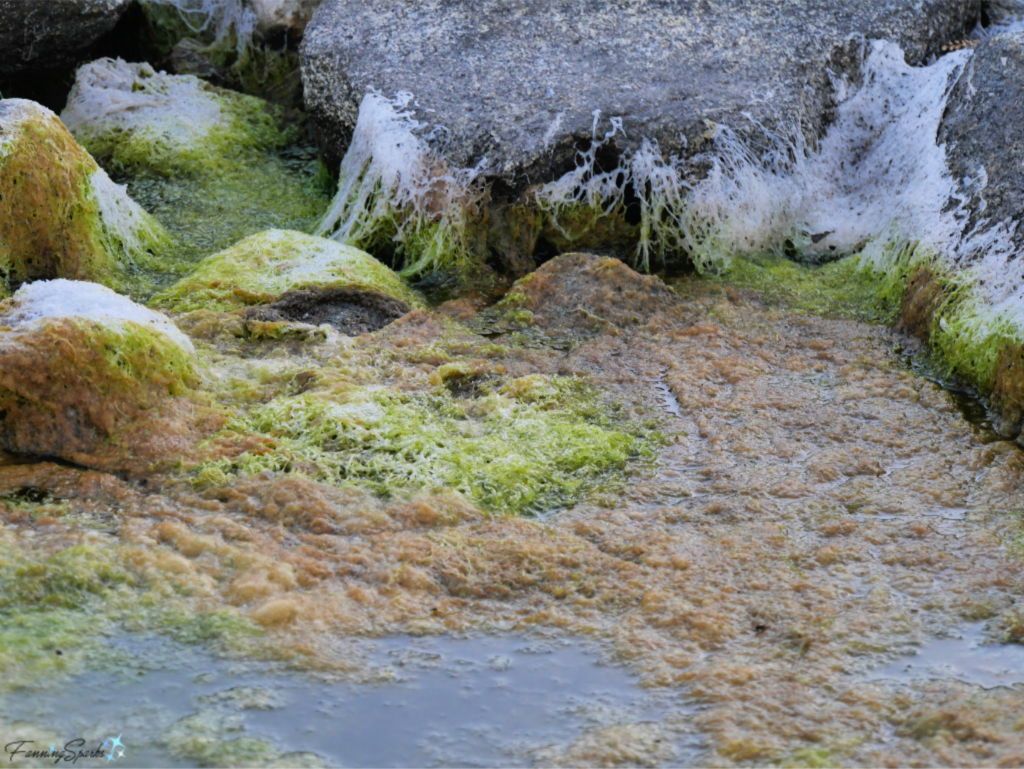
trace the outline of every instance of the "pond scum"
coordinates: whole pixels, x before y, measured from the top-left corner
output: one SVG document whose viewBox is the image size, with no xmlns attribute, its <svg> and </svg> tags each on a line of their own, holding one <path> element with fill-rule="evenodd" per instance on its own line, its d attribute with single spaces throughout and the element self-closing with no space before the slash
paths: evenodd
<svg viewBox="0 0 1024 769">
<path fill-rule="evenodd" d="M 791 766 L 1013 764 L 1024 760 L 1020 688 L 983 689 L 951 679 L 894 682 L 871 679 L 869 671 L 966 622 L 983 621 L 990 642 L 1021 641 L 1023 458 L 1015 446 L 965 422 L 947 392 L 905 369 L 901 351 L 912 343 L 886 328 L 907 314 L 907 285 L 934 285 L 926 335 L 938 365 L 985 393 L 995 387 L 1002 350 L 1021 341 L 1018 287 L 990 279 L 1007 259 L 1008 227 L 967 231 L 963 207 L 948 209 L 919 194 L 956 197 L 939 146 L 910 144 L 934 125 L 970 52 L 951 53 L 929 68 L 907 69 L 897 49 L 878 43 L 867 53 L 868 87 L 846 95 L 835 127 L 816 151 L 775 136 L 779 152 L 756 158 L 724 127 L 708 178 L 693 186 L 650 143 L 613 173 L 594 170 L 595 153 L 583 153 L 576 173 L 531 192 L 535 209 L 568 233 L 622 217 L 627 184 L 640 193 L 634 264 L 643 271 L 685 252 L 699 274 L 664 282 L 603 257 L 567 253 L 544 264 L 488 309 L 477 292 L 433 306 L 391 270 L 352 249 L 386 250 L 405 277 L 481 268 L 473 245 L 485 194 L 479 169 L 444 168 L 400 100 L 369 94 L 331 204 L 314 161 L 287 159 L 296 138 L 283 113 L 258 100 L 110 59 L 88 65 L 64 116 L 73 133 L 158 219 L 178 245 L 138 259 L 131 295 L 166 310 L 191 341 L 188 379 L 151 410 L 183 436 L 170 457 L 134 451 L 147 422 L 136 422 L 72 465 L 0 452 L 0 696 L 66 684 L 77 673 L 125 664 L 108 637 L 137 631 L 358 680 L 362 670 L 335 640 L 396 633 L 532 632 L 594 637 L 650 687 L 678 690 L 701 708 L 668 713 L 658 725 L 624 723 L 571 735 L 543 752 L 554 764 L 670 764 L 665 745 L 696 732 L 709 747 L 701 762 Z M 331 327 L 250 314 L 290 295 L 342 290 L 405 302 L 411 311 L 374 332 L 350 338 Z M 282 753 L 219 722 L 202 724 L 201 739 L 165 738 L 172 753 L 194 763 L 274 764 Z M 137 119 L 137 93 L 153 111 L 190 105 L 187 125 Z M 858 117 L 889 109 L 878 137 L 858 136 Z M 331 265 L 329 275 L 313 280 L 297 265 L 304 260 Z M 669 415 L 653 382 L 669 390 L 679 410 Z M 854 154 L 865 164 L 839 176 L 839 161 Z"/>
</svg>

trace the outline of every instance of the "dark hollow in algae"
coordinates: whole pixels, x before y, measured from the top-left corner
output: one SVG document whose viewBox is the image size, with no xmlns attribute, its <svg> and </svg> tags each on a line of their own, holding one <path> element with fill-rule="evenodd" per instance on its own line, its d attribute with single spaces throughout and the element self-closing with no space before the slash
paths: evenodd
<svg viewBox="0 0 1024 769">
<path fill-rule="evenodd" d="M 373 332 L 381 329 L 409 312 L 410 308 L 405 302 L 375 293 L 340 289 L 324 291 L 307 290 L 287 292 L 276 303 L 251 309 L 245 313 L 246 319 L 268 322 L 286 321 L 307 323 L 315 325 L 328 324 L 341 333 L 352 336 Z"/>
</svg>

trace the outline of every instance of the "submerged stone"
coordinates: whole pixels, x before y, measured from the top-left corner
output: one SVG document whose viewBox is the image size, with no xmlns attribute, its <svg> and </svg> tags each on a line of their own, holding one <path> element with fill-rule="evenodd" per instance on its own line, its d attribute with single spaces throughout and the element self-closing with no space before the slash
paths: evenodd
<svg viewBox="0 0 1024 769">
<path fill-rule="evenodd" d="M 30 70 L 52 70 L 73 64 L 77 56 L 112 29 L 131 3 L 130 0 L 61 0 L 42 2 L 35 0 L 0 0 L 0 75 Z"/>
<path fill-rule="evenodd" d="M 126 280 L 133 261 L 144 259 L 169 243 L 165 230 L 128 196 L 124 188 L 114 184 L 53 113 L 32 101 L 13 99 L 0 101 L 0 293 L 30 280 L 61 278 L 93 281 L 117 286 Z"/>
<path fill-rule="evenodd" d="M 366 253 L 325 239 L 290 231 L 272 230 L 249 237 L 226 250 L 205 259 L 190 275 L 153 298 L 153 306 L 177 312 L 200 310 L 229 311 L 254 307 L 250 315 L 257 320 L 286 320 L 310 323 L 331 323 L 345 333 L 356 334 L 379 328 L 421 304 L 422 300 L 391 270 Z"/>
<path fill-rule="evenodd" d="M 545 329 L 583 333 L 612 327 L 627 328 L 638 326 L 657 313 L 671 314 L 678 301 L 676 294 L 657 277 L 641 275 L 617 259 L 580 253 L 571 253 L 556 257 L 516 284 L 498 306 L 513 323 L 517 318 Z"/>
<path fill-rule="evenodd" d="M 167 427 L 156 419 L 162 406 L 198 383 L 191 343 L 169 320 L 101 286 L 90 283 L 56 280 L 31 283 L 0 304 L 0 449 L 23 454 L 57 456 L 86 465 L 94 464 L 89 458 L 112 436 L 137 422 L 149 420 L 156 439 L 172 445 L 174 436 L 158 434 Z M 145 430 L 131 440 L 145 440 Z"/>
</svg>

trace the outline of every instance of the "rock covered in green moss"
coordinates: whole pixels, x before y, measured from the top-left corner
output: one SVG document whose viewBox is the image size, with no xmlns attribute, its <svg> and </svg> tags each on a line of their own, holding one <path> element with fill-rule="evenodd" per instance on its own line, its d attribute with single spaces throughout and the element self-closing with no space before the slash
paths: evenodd
<svg viewBox="0 0 1024 769">
<path fill-rule="evenodd" d="M 113 434 L 163 405 L 169 398 L 183 394 L 197 382 L 192 344 L 169 320 L 97 284 L 63 280 L 35 282 L 22 287 L 14 296 L 0 303 L 0 449 L 17 453 L 56 456 L 85 464 L 83 457 L 94 451 Z"/>
<path fill-rule="evenodd" d="M 208 175 L 223 171 L 235 156 L 247 150 L 263 151 L 284 145 L 294 138 L 293 133 L 284 127 L 281 112 L 257 98 L 214 87 L 193 76 L 170 75 L 156 70 L 146 63 L 131 64 L 119 59 L 103 58 L 81 67 L 61 118 L 75 136 L 100 162 L 117 169 L 149 169 L 165 175 L 179 174 Z"/>
<path fill-rule="evenodd" d="M 13 99 L 0 101 L 0 283 L 9 290 L 26 281 L 59 278 L 94 281 L 116 286 L 124 282 L 132 262 L 166 246 L 168 234 L 139 206 L 129 198 L 124 188 L 114 184 L 53 113 L 32 101 Z"/>
<path fill-rule="evenodd" d="M 159 73 L 148 66 L 103 58 L 81 68 L 63 119 L 98 160 L 128 182 L 132 194 L 173 234 L 176 248 L 145 265 L 148 292 L 181 278 L 202 259 L 252 234 L 274 227 L 310 231 L 322 214 L 328 200 L 315 151 L 296 144 L 301 125 L 286 121 L 283 110 L 255 97 L 215 88 L 192 76 L 176 76 Z"/>
<path fill-rule="evenodd" d="M 154 297 L 153 305 L 168 310 L 182 312 L 200 309 L 223 311 L 279 303 L 298 293 L 317 294 L 345 291 L 355 294 L 369 294 L 397 301 L 407 309 L 422 305 L 422 300 L 391 270 L 364 252 L 329 240 L 292 231 L 271 230 L 247 238 L 228 249 L 205 259 L 190 275 Z"/>
<path fill-rule="evenodd" d="M 77 56 L 113 28 L 130 4 L 130 0 L 48 0 L 41 2 L 30 0 L 0 0 L 0 75 L 31 70 L 53 70 L 74 64 Z"/>
</svg>

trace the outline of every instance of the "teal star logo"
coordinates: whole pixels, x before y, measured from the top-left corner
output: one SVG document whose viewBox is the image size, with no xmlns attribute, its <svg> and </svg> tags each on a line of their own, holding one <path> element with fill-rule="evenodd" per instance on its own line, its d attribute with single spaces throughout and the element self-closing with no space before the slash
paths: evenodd
<svg viewBox="0 0 1024 769">
<path fill-rule="evenodd" d="M 52 753 L 56 752 L 56 750 L 55 745 L 51 745 L 50 747 L 49 745 L 49 751 Z"/>
<path fill-rule="evenodd" d="M 110 746 L 111 751 L 106 758 L 108 763 L 114 761 L 124 756 L 124 744 L 120 741 L 123 733 L 114 738 L 115 737 L 108 738 L 102 743 L 102 747 Z M 118 747 L 121 750 L 118 752 Z"/>
</svg>

